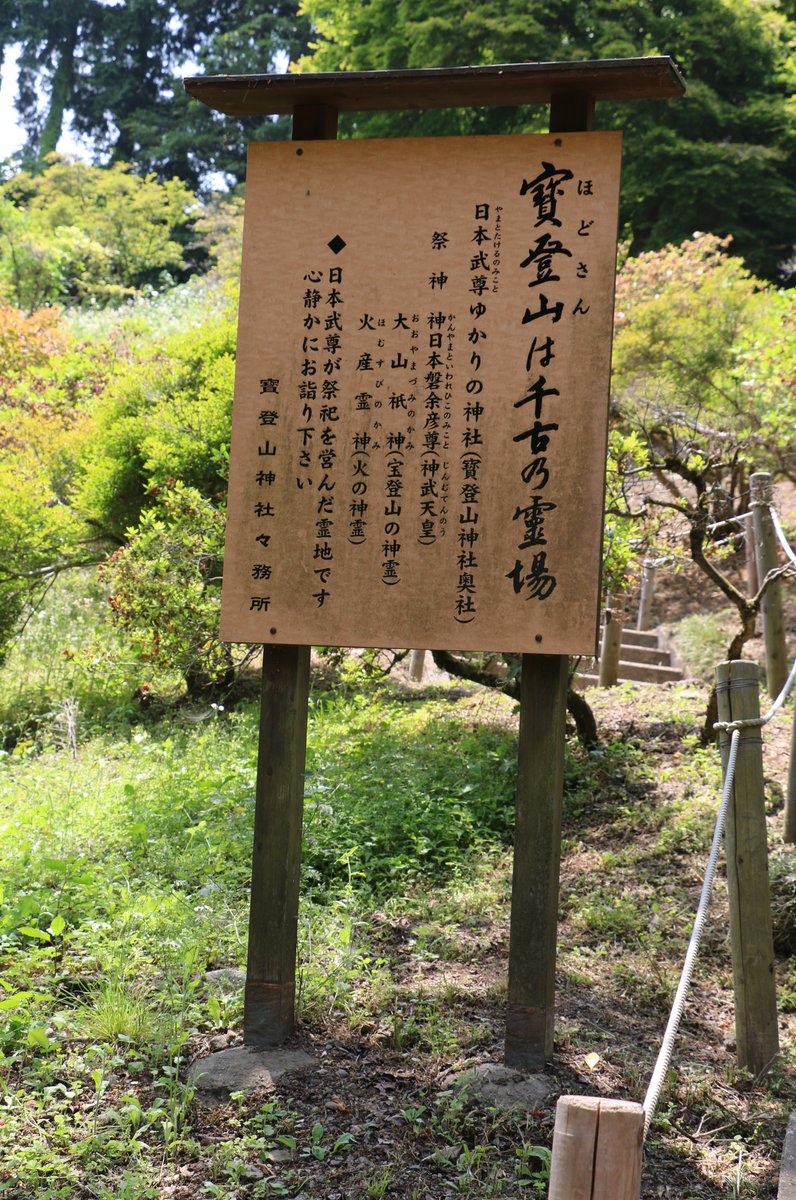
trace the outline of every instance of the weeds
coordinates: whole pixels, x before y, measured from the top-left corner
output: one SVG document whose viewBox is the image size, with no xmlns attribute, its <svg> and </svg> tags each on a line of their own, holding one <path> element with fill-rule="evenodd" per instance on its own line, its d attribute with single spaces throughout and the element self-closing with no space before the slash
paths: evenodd
<svg viewBox="0 0 796 1200">
<path fill-rule="evenodd" d="M 440 700 L 395 703 L 376 682 L 313 702 L 310 726 L 299 954 L 299 1019 L 335 1062 L 300 1096 L 238 1097 L 208 1114 L 185 1081 L 188 1057 L 206 1051 L 209 1034 L 241 1026 L 241 988 L 235 977 L 209 985 L 205 972 L 244 963 L 257 725 L 255 708 L 149 711 L 117 707 L 124 690 L 117 678 L 92 687 L 71 658 L 21 687 L 1 675 L 0 703 L 21 699 L 40 725 L 7 747 L 0 766 L 0 1195 L 25 1200 L 83 1195 L 92 1200 L 151 1200 L 183 1185 L 195 1196 L 322 1196 L 334 1177 L 351 1200 L 367 1197 L 507 1197 L 544 1194 L 549 1167 L 550 1113 L 498 1113 L 461 1088 L 439 1082 L 454 1067 L 501 1055 L 516 749 L 512 728 L 488 728 Z M 687 740 L 689 713 L 701 699 L 676 689 L 643 715 L 659 732 L 606 739 L 596 753 L 575 749 L 567 755 L 557 1066 L 581 1072 L 585 1049 L 595 1048 L 602 1088 L 637 1096 L 644 1091 L 651 1048 L 634 1033 L 641 1013 L 662 1024 L 685 939 L 718 776 L 717 761 Z M 765 1194 L 755 1182 L 776 1150 L 771 1130 L 793 1099 L 785 1069 L 749 1101 L 751 1082 L 711 1061 L 698 1069 L 678 1068 L 654 1134 L 670 1153 L 695 1158 L 700 1115 L 721 1150 L 710 1159 L 724 1186 L 738 1181 L 737 1135 L 746 1139 L 739 1186 L 743 1195 Z M 725 1012 L 731 977 L 720 931 L 707 938 L 703 982 L 712 1014 Z M 779 851 L 772 872 L 783 932 L 793 926 L 793 864 Z M 794 967 L 782 964 L 783 1014 L 796 1010 Z M 701 1194 L 692 1177 L 677 1194 Z M 58 693 L 76 702 L 58 710 Z"/>
</svg>

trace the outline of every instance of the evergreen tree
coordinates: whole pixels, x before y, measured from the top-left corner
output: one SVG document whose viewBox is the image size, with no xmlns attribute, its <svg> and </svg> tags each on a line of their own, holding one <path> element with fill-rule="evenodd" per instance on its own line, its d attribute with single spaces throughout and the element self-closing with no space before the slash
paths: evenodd
<svg viewBox="0 0 796 1200">
<path fill-rule="evenodd" d="M 796 30 L 792 2 L 782 5 L 776 0 L 614 0 L 586 5 L 576 0 L 491 0 L 475 5 L 457 0 L 303 0 L 302 10 L 313 21 L 312 53 L 300 61 L 304 71 L 388 69 L 553 60 L 580 60 L 671 53 L 687 75 L 689 90 L 685 100 L 598 105 L 598 126 L 625 129 L 622 221 L 630 228 L 632 252 L 659 247 L 705 229 L 734 237 L 734 246 L 756 273 L 771 279 L 789 279 L 796 223 L 796 124 L 793 113 Z M 539 109 L 508 109 L 360 114 L 344 121 L 346 131 L 363 136 L 532 131 L 544 130 L 546 117 Z"/>
<path fill-rule="evenodd" d="M 286 135 L 287 123 L 229 121 L 185 96 L 181 75 L 192 72 L 243 73 L 274 71 L 277 54 L 299 56 L 306 47 L 307 20 L 298 17 L 294 0 L 259 6 L 248 0 L 222 4 L 215 0 L 133 0 L 111 5 L 98 0 L 63 0 L 56 6 L 44 0 L 18 0 L 14 7 L 0 5 L 0 44 L 20 46 L 17 109 L 27 136 L 22 165 L 38 170 L 56 147 L 68 116 L 75 132 L 91 142 L 98 162 L 132 162 L 141 173 L 155 172 L 160 178 L 179 177 L 195 189 L 217 170 L 234 182 L 244 177 L 246 141 L 254 137 Z"/>
</svg>

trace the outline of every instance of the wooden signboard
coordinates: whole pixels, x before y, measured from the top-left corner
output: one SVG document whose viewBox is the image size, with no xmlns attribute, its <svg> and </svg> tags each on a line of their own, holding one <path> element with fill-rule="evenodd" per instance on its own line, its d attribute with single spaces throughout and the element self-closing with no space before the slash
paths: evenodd
<svg viewBox="0 0 796 1200">
<path fill-rule="evenodd" d="M 621 137 L 617 132 L 253 145 L 249 159 L 221 633 L 227 642 L 436 647 L 557 654 L 593 654 L 596 642 Z"/>
</svg>

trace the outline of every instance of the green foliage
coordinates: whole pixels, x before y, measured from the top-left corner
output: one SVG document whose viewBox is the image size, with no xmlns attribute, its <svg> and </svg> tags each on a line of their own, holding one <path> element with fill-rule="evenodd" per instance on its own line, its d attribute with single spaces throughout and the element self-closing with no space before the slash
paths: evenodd
<svg viewBox="0 0 796 1200">
<path fill-rule="evenodd" d="M 624 431 L 617 428 L 609 431 L 608 453 L 606 468 L 606 520 L 603 542 L 603 591 L 614 595 L 625 594 L 638 584 L 644 539 L 640 532 L 636 521 L 626 519 L 621 515 L 628 510 L 627 484 L 630 479 L 639 480 L 648 472 L 649 450 L 637 431 Z"/>
<path fill-rule="evenodd" d="M 698 233 L 681 245 L 627 259 L 617 278 L 614 360 L 614 398 L 623 413 L 639 413 L 649 428 L 655 423 L 667 428 L 681 410 L 681 422 L 690 427 L 708 425 L 713 438 L 731 435 L 736 444 L 748 435 L 749 405 L 761 402 L 749 393 L 738 367 L 739 344 L 765 309 L 765 294 L 760 283 L 750 276 L 742 261 L 725 253 L 730 240 Z"/>
<path fill-rule="evenodd" d="M 40 419 L 34 414 L 16 409 L 0 409 L 0 505 L 4 514 L 0 526 L 0 663 L 5 656 L 20 620 L 51 580 L 47 575 L 54 563 L 75 554 L 85 526 L 67 503 L 75 429 L 56 415 Z"/>
<path fill-rule="evenodd" d="M 665 546 L 676 560 L 686 553 L 738 612 L 740 628 L 721 658 L 740 658 L 743 645 L 753 633 L 758 601 L 751 601 L 720 568 L 722 552 L 713 546 L 708 527 L 746 511 L 749 469 L 788 469 L 796 436 L 796 413 L 785 397 L 794 332 L 787 326 L 772 337 L 771 316 L 792 306 L 767 285 L 752 277 L 740 259 L 727 254 L 728 239 L 697 233 L 685 243 L 626 260 L 617 279 L 612 404 L 615 419 L 623 434 L 635 433 L 647 452 L 643 471 L 626 477 L 614 511 L 641 526 L 646 546 Z M 705 736 L 710 735 L 711 711 L 706 715 Z"/>
<path fill-rule="evenodd" d="M 217 640 L 217 625 L 224 529 L 224 514 L 195 489 L 178 482 L 158 492 L 156 505 L 143 513 L 137 529 L 129 531 L 127 544 L 115 552 L 101 568 L 102 578 L 110 590 L 110 603 L 114 619 L 128 633 L 131 643 L 143 661 L 179 670 L 185 677 L 190 695 L 198 696 L 211 691 L 222 679 L 228 683 L 232 665 L 231 649 Z"/>
<path fill-rule="evenodd" d="M 0 283 L 10 301 L 27 312 L 56 301 L 113 303 L 146 287 L 161 285 L 186 268 L 186 244 L 197 204 L 189 189 L 177 178 L 160 184 L 152 174 L 142 178 L 121 162 L 104 169 L 52 155 L 42 174 L 18 173 L 4 186 L 0 210 Z"/>
<path fill-rule="evenodd" d="M 513 810 L 512 790 L 515 768 L 505 735 L 454 726 L 427 709 L 392 711 L 390 721 L 374 724 L 372 709 L 355 701 L 322 706 L 313 721 L 314 730 L 307 768 L 307 819 L 304 843 L 306 885 L 324 888 L 349 879 L 355 888 L 377 893 L 400 886 L 421 875 L 438 877 L 455 871 L 467 852 L 486 838 L 508 838 Z M 372 819 L 378 807 L 379 821 Z"/>
<path fill-rule="evenodd" d="M 50 581 L 43 596 L 36 595 L 37 605 L 22 629 L 12 638 L 0 680 L 0 747 L 15 748 L 18 753 L 34 753 L 53 748 L 74 748 L 111 718 L 120 730 L 137 718 L 137 707 L 132 695 L 145 683 L 152 680 L 152 667 L 138 665 L 104 616 L 108 596 L 99 584 L 95 566 L 63 572 Z M 177 689 L 179 677 L 157 675 L 158 688 L 165 695 Z"/>
<path fill-rule="evenodd" d="M 357 699 L 323 695 L 311 707 L 304 881 L 299 919 L 299 1014 L 329 1046 L 328 1087 L 317 1097 L 237 1096 L 198 1115 L 183 1075 L 187 1061 L 240 1018 L 240 989 L 208 990 L 205 969 L 243 961 L 248 903 L 257 725 L 255 705 L 230 714 L 208 706 L 94 723 L 76 747 L 21 742 L 0 757 L 0 1185 L 20 1200 L 84 1193 L 111 1200 L 157 1197 L 170 1180 L 188 1179 L 196 1193 L 232 1197 L 264 1170 L 271 1194 L 328 1193 L 331 1182 L 353 1195 L 410 1194 L 413 1178 L 433 1178 L 436 1189 L 476 1198 L 544 1193 L 549 1167 L 550 1112 L 499 1112 L 463 1087 L 439 1083 L 449 1072 L 491 1054 L 501 1033 L 510 870 L 510 829 L 516 735 L 497 725 L 495 706 L 398 700 L 375 690 Z M 693 720 L 694 690 L 651 692 L 599 752 L 568 754 L 559 981 L 570 1023 L 559 1023 L 559 1046 L 571 1062 L 593 1046 L 605 1061 L 599 1084 L 643 1095 L 645 1063 L 616 1049 L 644 1006 L 659 1019 L 688 935 L 695 880 L 689 862 L 707 848 L 721 770 L 715 751 L 694 753 L 681 736 Z M 758 1162 L 776 1161 L 780 1141 L 754 1132 L 793 1107 L 758 1086 L 754 1123 L 746 1118 L 750 1087 L 722 1083 L 722 1111 L 712 1109 L 716 1088 L 706 1066 L 699 1096 L 692 1082 L 656 1135 L 693 1156 L 693 1130 L 706 1112 L 741 1131 Z M 724 938 L 707 939 L 701 989 L 713 1011 L 732 1019 Z M 70 622 L 90 628 L 92 611 L 69 606 L 43 630 L 38 649 L 55 653 Z M 350 1050 L 380 1088 L 381 1111 L 376 1115 L 346 1056 Z M 714 1067 L 715 1047 L 709 1037 L 693 1039 L 688 1052 Z M 782 894 L 792 910 L 792 863 L 782 863 Z M 786 1005 L 793 1004 L 792 971 L 786 971 Z"/>
<path fill-rule="evenodd" d="M 675 625 L 669 627 L 669 635 L 678 659 L 682 664 L 687 675 L 709 685 L 714 684 L 716 665 L 723 660 L 724 652 L 732 634 L 734 619 L 732 610 L 724 609 L 713 613 L 695 613 L 684 618 Z"/>
<path fill-rule="evenodd" d="M 739 251 L 754 271 L 771 279 L 789 273 L 796 213 L 794 122 L 790 99 L 795 73 L 793 17 L 778 5 L 746 0 L 685 0 L 673 5 L 623 0 L 594 5 L 518 0 L 493 0 L 473 6 L 461 0 L 375 0 L 365 5 L 352 0 L 303 0 L 302 10 L 313 22 L 311 52 L 298 63 L 304 71 L 389 69 L 642 56 L 671 53 L 684 70 L 689 84 L 686 100 L 598 105 L 599 127 L 624 129 L 625 139 L 621 221 L 632 233 L 632 250 L 656 249 L 702 228 L 733 235 Z M 346 130 L 365 136 L 542 131 L 546 126 L 546 113 L 528 108 L 360 114 L 345 119 Z"/>
<path fill-rule="evenodd" d="M 88 527 L 71 504 L 77 469 L 78 449 L 86 427 L 90 403 L 107 379 L 111 364 L 105 349 L 71 337 L 59 309 L 43 309 L 28 315 L 11 306 L 0 303 L 0 500 L 5 515 L 0 527 L 0 661 L 6 653 L 20 622 L 31 613 L 52 582 L 55 573 L 67 564 L 94 558 Z"/>
<path fill-rule="evenodd" d="M 220 498 L 225 493 L 231 420 L 235 333 L 231 318 L 213 321 L 172 336 L 121 369 L 94 410 L 94 421 L 82 455 L 83 472 L 77 490 L 76 506 L 105 533 L 121 541 L 152 498 L 151 488 L 161 488 L 176 480 L 198 490 L 205 497 Z"/>
<path fill-rule="evenodd" d="M 53 6 L 37 0 L 20 0 L 0 17 L 0 42 L 19 46 L 19 77 L 15 104 L 28 137 L 22 161 L 38 170 L 47 154 L 55 150 L 68 118 L 73 131 L 93 146 L 97 161 L 135 162 L 142 172 L 153 171 L 162 179 L 177 175 L 196 188 L 210 171 L 219 171 L 241 180 L 245 170 L 246 138 L 286 133 L 287 121 L 231 120 L 188 98 L 181 83 L 187 62 L 203 73 L 257 73 L 273 69 L 278 52 L 295 57 L 306 49 L 307 21 L 298 17 L 294 0 L 254 6 L 247 0 L 234 0 L 222 6 L 213 0 L 192 0 L 188 3 L 129 0 L 122 4 L 108 4 L 100 0 L 73 0 L 65 6 Z"/>
</svg>

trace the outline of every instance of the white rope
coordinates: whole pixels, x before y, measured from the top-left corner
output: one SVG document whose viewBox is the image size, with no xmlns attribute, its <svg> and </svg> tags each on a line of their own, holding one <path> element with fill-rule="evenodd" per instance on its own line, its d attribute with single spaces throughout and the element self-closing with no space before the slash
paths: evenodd
<svg viewBox="0 0 796 1200">
<path fill-rule="evenodd" d="M 644 1135 L 646 1136 L 657 1107 L 670 1063 L 676 1038 L 704 931 L 704 927 L 710 902 L 715 871 L 726 822 L 726 818 L 734 780 L 738 748 L 742 728 L 761 727 L 769 723 L 781 708 L 796 682 L 796 658 L 794 660 L 788 679 L 771 707 L 764 716 L 737 720 L 733 722 L 716 722 L 713 728 L 731 734 L 729 753 L 721 801 L 698 908 L 680 980 L 658 1057 L 643 1105 L 645 1116 Z"/>
<path fill-rule="evenodd" d="M 742 514 L 738 516 L 730 517 L 707 526 L 705 531 L 711 532 L 726 525 L 737 523 L 745 523 L 747 514 Z"/>
<path fill-rule="evenodd" d="M 739 531 L 729 535 L 721 540 L 710 543 L 710 548 L 717 548 L 726 545 L 739 539 L 744 539 L 746 535 L 744 531 Z"/>
<path fill-rule="evenodd" d="M 796 563 L 796 555 L 790 545 L 785 535 L 777 513 L 773 506 L 770 506 L 770 512 L 776 533 L 785 554 L 795 565 Z"/>
<path fill-rule="evenodd" d="M 725 825 L 734 779 L 740 733 L 736 728 L 732 732 L 723 792 L 701 895 L 681 976 L 666 1029 L 653 1073 L 643 1104 L 645 1117 L 644 1132 L 645 1138 L 655 1114 L 670 1063 L 677 1034 L 702 938 L 712 892 L 713 881 Z"/>
<path fill-rule="evenodd" d="M 680 979 L 661 1046 L 643 1104 L 645 1138 L 654 1118 L 670 1064 L 677 1035 L 703 935 L 712 893 L 712 888 L 734 781 L 741 730 L 746 727 L 762 727 L 769 723 L 784 704 L 796 682 L 796 658 L 794 660 L 788 679 L 769 710 L 764 716 L 714 724 L 714 729 L 730 734 L 729 752 L 720 805 L 698 907 Z M 796 565 L 796 557 L 785 536 L 773 505 L 767 501 L 753 501 L 750 507 L 768 507 L 777 536 L 788 558 Z M 734 521 L 744 521 L 745 517 L 741 516 L 707 527 L 711 530 Z M 668 561 L 663 557 L 658 563 Z"/>
</svg>

